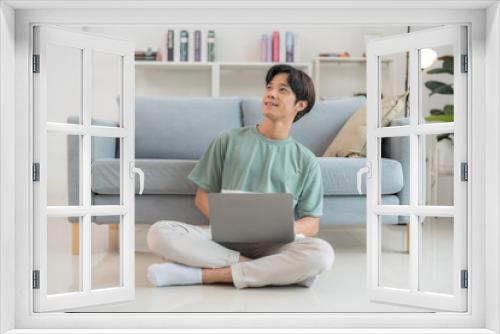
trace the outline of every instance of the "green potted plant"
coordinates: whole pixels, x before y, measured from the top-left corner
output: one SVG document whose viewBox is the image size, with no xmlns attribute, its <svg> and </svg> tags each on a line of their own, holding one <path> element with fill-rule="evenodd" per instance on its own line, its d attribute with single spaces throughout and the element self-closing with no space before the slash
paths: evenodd
<svg viewBox="0 0 500 334">
<path fill-rule="evenodd" d="M 430 109 L 430 115 L 425 117 L 425 120 L 429 122 L 454 122 L 454 108 L 453 104 L 445 104 L 442 109 Z M 425 87 L 430 90 L 429 97 L 435 94 L 452 95 L 454 92 L 452 83 L 445 83 L 440 81 L 430 80 L 425 82 Z M 453 56 L 447 55 L 436 58 L 442 62 L 441 68 L 434 68 L 427 71 L 427 74 L 441 74 L 445 73 L 453 75 L 454 73 L 454 60 Z M 448 134 L 444 135 L 438 136 L 438 141 L 445 138 L 451 139 Z"/>
</svg>

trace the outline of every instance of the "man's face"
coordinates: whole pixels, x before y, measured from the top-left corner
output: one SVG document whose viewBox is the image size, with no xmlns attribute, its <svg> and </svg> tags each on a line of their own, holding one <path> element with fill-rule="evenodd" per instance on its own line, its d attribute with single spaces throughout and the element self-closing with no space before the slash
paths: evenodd
<svg viewBox="0 0 500 334">
<path fill-rule="evenodd" d="M 286 73 L 279 73 L 273 77 L 273 78 L 267 85 L 262 100 L 262 108 L 264 116 L 274 121 L 285 120 L 293 120 L 298 112 L 306 107 L 307 103 L 306 101 L 298 101 L 295 103 L 296 96 L 287 82 L 288 74 Z"/>
</svg>

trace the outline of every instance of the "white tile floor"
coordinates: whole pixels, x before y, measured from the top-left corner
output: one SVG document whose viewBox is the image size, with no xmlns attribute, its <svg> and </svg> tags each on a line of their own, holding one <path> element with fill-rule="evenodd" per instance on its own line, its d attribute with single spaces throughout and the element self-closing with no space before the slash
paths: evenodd
<svg viewBox="0 0 500 334">
<path fill-rule="evenodd" d="M 430 310 L 420 309 L 369 301 L 367 297 L 366 280 L 366 230 L 364 226 L 337 226 L 323 228 L 318 236 L 332 243 L 337 257 L 331 271 L 322 274 L 311 289 L 296 286 L 256 288 L 239 290 L 229 285 L 168 287 L 155 288 L 150 285 L 145 276 L 147 266 L 152 263 L 161 262 L 160 258 L 149 253 L 136 252 L 136 296 L 135 301 L 70 310 L 81 312 L 429 312 Z M 451 262 L 450 253 L 452 222 L 442 220 L 438 222 L 429 222 L 427 236 L 423 243 L 428 264 L 422 268 L 428 273 L 429 281 L 428 287 L 436 291 L 445 290 L 449 283 L 446 273 L 447 265 Z M 404 287 L 407 282 L 405 273 L 408 267 L 408 254 L 404 251 L 406 247 L 405 225 L 389 225 L 384 227 L 382 236 L 383 252 L 381 281 Z M 97 280 L 105 280 L 116 275 L 107 275 L 104 270 L 114 267 L 108 265 L 116 260 L 116 254 L 109 254 L 96 264 L 100 271 Z"/>
</svg>

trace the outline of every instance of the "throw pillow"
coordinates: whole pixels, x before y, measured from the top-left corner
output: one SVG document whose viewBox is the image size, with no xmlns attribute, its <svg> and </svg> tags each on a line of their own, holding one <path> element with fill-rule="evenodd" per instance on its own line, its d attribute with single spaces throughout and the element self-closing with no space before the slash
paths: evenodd
<svg viewBox="0 0 500 334">
<path fill-rule="evenodd" d="M 349 118 L 322 156 L 324 157 L 366 157 L 366 106 L 362 106 Z M 405 101 L 408 94 L 407 92 L 401 95 L 383 98 L 381 104 L 382 117 L 381 118 L 381 126 L 385 128 L 394 119 L 404 116 Z"/>
</svg>

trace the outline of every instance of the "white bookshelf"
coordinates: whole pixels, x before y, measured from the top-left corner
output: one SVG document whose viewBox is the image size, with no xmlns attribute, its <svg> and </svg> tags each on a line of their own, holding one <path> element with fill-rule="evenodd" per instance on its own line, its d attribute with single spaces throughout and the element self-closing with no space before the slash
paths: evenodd
<svg viewBox="0 0 500 334">
<path fill-rule="evenodd" d="M 335 64 L 339 65 L 350 64 L 366 65 L 366 57 L 316 57 L 313 59 L 314 69 L 314 77 L 315 89 L 319 97 L 320 93 L 320 83 L 322 64 Z M 392 63 L 392 59 L 385 59 L 381 62 L 387 66 Z M 395 83 L 397 81 L 393 80 L 391 81 Z M 392 89 L 395 90 L 395 88 Z"/>
<path fill-rule="evenodd" d="M 278 63 L 260 62 L 181 62 L 149 61 L 135 61 L 136 69 L 146 68 L 165 69 L 177 69 L 181 70 L 188 69 L 196 69 L 205 68 L 209 69 L 215 66 L 223 67 L 258 68 L 268 68 Z M 310 74 L 311 72 L 311 63 L 286 63 L 306 71 Z"/>
<path fill-rule="evenodd" d="M 174 61 L 135 61 L 136 72 L 143 77 L 148 77 L 148 71 L 155 71 L 157 76 L 159 72 L 167 77 L 169 71 L 176 75 L 181 75 L 178 71 L 194 72 L 200 73 L 205 70 L 210 79 L 209 97 L 219 97 L 224 84 L 221 79 L 221 73 L 225 70 L 235 70 L 250 71 L 254 70 L 262 72 L 277 63 L 271 62 L 196 62 L 190 61 L 186 62 Z M 321 74 L 324 64 L 335 64 L 342 66 L 348 64 L 366 65 L 366 58 L 362 57 L 336 58 L 332 57 L 316 57 L 310 62 L 287 63 L 302 70 L 312 77 L 314 82 L 317 95 L 321 96 L 320 85 Z M 391 83 L 396 84 L 395 72 L 389 67 L 387 67 L 392 78 Z M 392 63 L 392 59 L 386 59 L 381 62 L 388 66 Z M 392 91 L 396 91 L 396 87 L 392 87 Z M 360 78 L 360 80 L 365 80 L 365 78 Z"/>
<path fill-rule="evenodd" d="M 135 63 L 136 71 L 141 75 L 147 75 L 147 71 L 153 70 L 154 72 L 161 71 L 206 71 L 210 72 L 210 86 L 211 97 L 219 97 L 221 89 L 221 70 L 227 69 L 236 70 L 258 70 L 263 71 L 278 63 L 262 62 L 184 62 L 174 61 L 170 62 L 162 61 L 136 61 Z M 312 63 L 287 63 L 302 70 L 309 75 L 312 76 Z"/>
<path fill-rule="evenodd" d="M 202 62 L 175 62 L 153 61 L 135 61 L 135 65 L 136 69 L 152 69 L 157 70 L 161 69 L 168 70 L 191 70 L 189 69 L 199 70 L 204 68 L 211 69 L 214 63 Z"/>
</svg>

